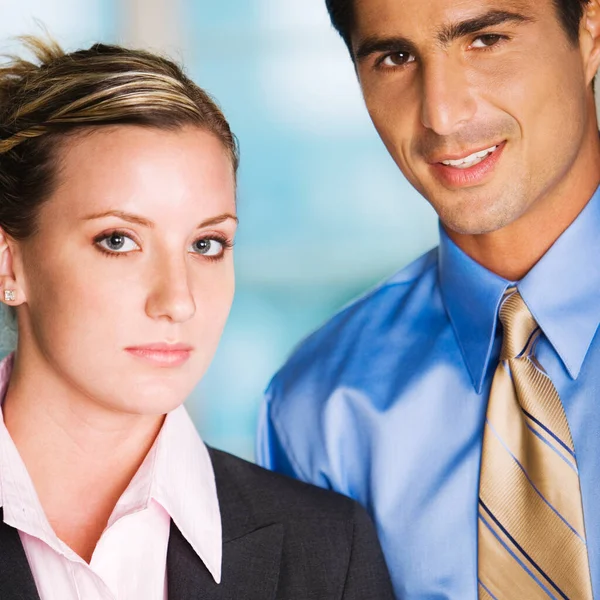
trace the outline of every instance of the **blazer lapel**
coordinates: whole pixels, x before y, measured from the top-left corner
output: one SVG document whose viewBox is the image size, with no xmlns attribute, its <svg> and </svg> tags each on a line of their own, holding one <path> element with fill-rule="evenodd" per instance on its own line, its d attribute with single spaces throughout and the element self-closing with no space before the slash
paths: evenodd
<svg viewBox="0 0 600 600">
<path fill-rule="evenodd" d="M 40 600 L 30 567 L 17 530 L 4 523 L 2 510 L 0 507 L 0 597 L 4 600 Z"/>
<path fill-rule="evenodd" d="M 229 469 L 222 454 L 209 448 L 215 477 L 221 517 L 223 540 L 222 575 L 220 584 L 216 584 L 209 572 L 173 522 L 167 557 L 168 600 L 275 600 L 277 591 L 284 536 L 283 524 L 275 523 L 256 516 L 253 502 L 249 500 L 243 481 L 239 473 Z"/>
<path fill-rule="evenodd" d="M 168 600 L 240 600 L 274 600 L 277 588 L 283 539 L 283 524 L 274 524 L 266 526 L 236 538 L 225 541 L 223 545 L 223 564 L 221 584 L 216 583 L 202 561 L 196 554 L 176 526 L 172 523 L 167 559 Z"/>
</svg>

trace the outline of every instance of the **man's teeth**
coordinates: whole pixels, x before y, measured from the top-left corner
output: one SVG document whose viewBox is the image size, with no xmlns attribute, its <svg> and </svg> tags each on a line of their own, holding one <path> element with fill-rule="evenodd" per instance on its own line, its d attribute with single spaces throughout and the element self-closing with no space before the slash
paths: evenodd
<svg viewBox="0 0 600 600">
<path fill-rule="evenodd" d="M 462 159 L 454 160 L 446 160 L 442 161 L 442 164 L 449 166 L 461 168 L 465 169 L 473 166 L 477 164 L 497 149 L 497 145 L 492 147 L 472 154 Z"/>
</svg>

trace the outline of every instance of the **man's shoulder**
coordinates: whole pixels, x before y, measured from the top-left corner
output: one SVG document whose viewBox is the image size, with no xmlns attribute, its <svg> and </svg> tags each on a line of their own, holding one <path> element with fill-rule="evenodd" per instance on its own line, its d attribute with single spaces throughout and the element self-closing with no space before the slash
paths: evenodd
<svg viewBox="0 0 600 600">
<path fill-rule="evenodd" d="M 422 286 L 429 287 L 437 284 L 438 249 L 434 248 L 418 258 L 402 269 L 365 292 L 345 305 L 330 319 L 305 340 L 302 345 L 314 338 L 327 334 L 328 330 L 341 323 L 351 323 L 353 319 L 364 313 L 371 314 L 374 310 L 385 307 L 395 311 L 403 300 L 416 289 Z"/>
<path fill-rule="evenodd" d="M 343 372 L 364 372 L 370 361 L 377 360 L 378 353 L 392 345 L 400 347 L 408 332 L 418 326 L 419 319 L 426 319 L 443 312 L 437 274 L 438 254 L 435 248 L 394 275 L 344 307 L 335 315 L 298 345 L 286 363 L 273 379 L 267 397 L 285 396 L 288 402 L 296 391 L 303 397 L 309 395 L 314 398 L 323 394 L 314 394 L 311 386 L 316 384 L 322 393 L 330 379 L 337 384 Z"/>
<path fill-rule="evenodd" d="M 245 504 L 253 516 L 260 521 L 282 522 L 316 520 L 352 522 L 363 515 L 364 509 L 352 499 L 332 491 L 320 488 L 266 469 L 228 453 L 213 448 L 209 448 L 221 504 L 234 501 Z"/>
</svg>

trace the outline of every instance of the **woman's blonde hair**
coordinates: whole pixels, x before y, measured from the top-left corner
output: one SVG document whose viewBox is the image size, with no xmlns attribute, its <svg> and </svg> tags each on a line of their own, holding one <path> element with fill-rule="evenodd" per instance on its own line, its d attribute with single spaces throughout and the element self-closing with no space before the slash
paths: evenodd
<svg viewBox="0 0 600 600">
<path fill-rule="evenodd" d="M 32 61 L 16 57 L 0 67 L 0 226 L 14 239 L 23 239 L 35 232 L 37 212 L 42 203 L 54 189 L 59 145 L 70 134 L 107 125 L 137 125 L 171 130 L 186 126 L 196 126 L 213 134 L 220 140 L 231 158 L 234 176 L 237 171 L 239 159 L 237 142 L 224 115 L 209 95 L 189 79 L 178 66 L 171 61 L 148 52 L 98 43 L 88 49 L 66 53 L 54 42 L 26 36 L 22 41 L 33 56 Z"/>
</svg>

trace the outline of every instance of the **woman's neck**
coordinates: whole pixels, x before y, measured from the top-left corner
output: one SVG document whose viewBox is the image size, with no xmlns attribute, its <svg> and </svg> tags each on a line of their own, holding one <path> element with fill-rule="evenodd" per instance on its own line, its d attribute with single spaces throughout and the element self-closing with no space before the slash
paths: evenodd
<svg viewBox="0 0 600 600">
<path fill-rule="evenodd" d="M 58 537 L 88 562 L 117 502 L 143 461 L 155 440 L 164 420 L 164 416 L 122 414 L 100 405 L 70 387 L 53 374 L 36 372 L 24 367 L 17 357 L 3 406 L 4 421 L 29 473 L 45 513 Z"/>
</svg>

